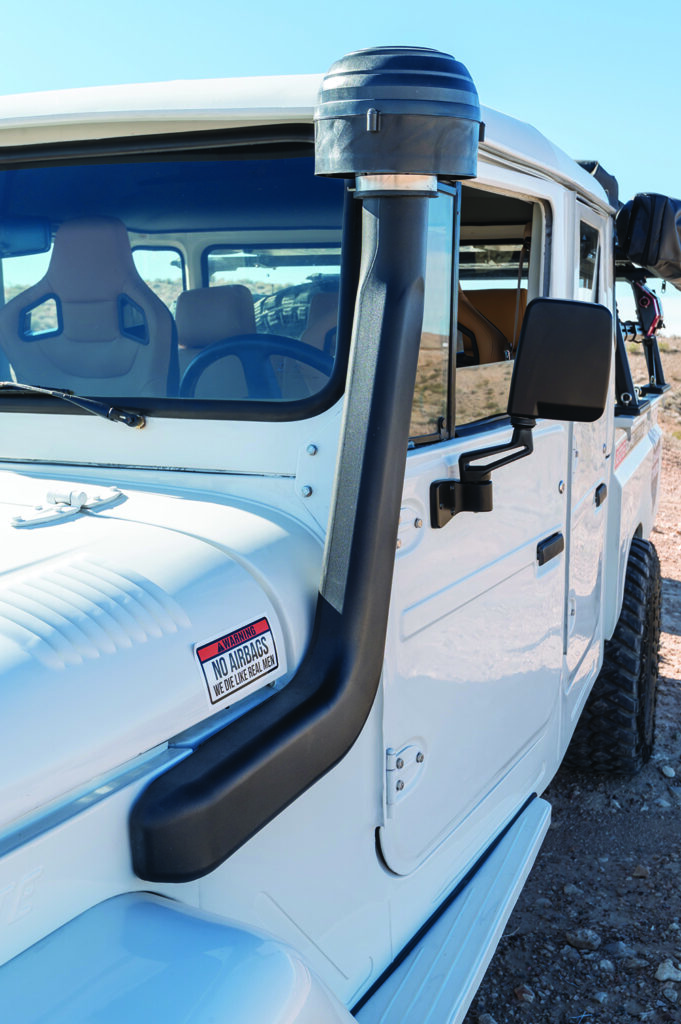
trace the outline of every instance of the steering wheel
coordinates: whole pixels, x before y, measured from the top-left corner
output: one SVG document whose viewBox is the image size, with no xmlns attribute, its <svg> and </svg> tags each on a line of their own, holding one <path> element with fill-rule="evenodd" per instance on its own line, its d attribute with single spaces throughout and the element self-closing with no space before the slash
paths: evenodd
<svg viewBox="0 0 681 1024">
<path fill-rule="evenodd" d="M 270 361 L 271 356 L 280 355 L 305 364 L 327 376 L 331 375 L 334 359 L 325 352 L 307 345 L 298 340 L 275 334 L 253 334 L 236 335 L 211 344 L 199 353 L 186 367 L 180 385 L 179 396 L 185 398 L 194 396 L 199 378 L 216 361 L 227 356 L 235 355 L 241 362 L 250 399 L 282 398 L 279 382 Z"/>
</svg>

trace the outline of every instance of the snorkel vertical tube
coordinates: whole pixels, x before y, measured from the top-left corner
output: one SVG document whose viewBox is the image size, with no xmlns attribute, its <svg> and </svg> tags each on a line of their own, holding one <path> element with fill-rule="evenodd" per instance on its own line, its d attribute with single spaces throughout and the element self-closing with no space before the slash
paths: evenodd
<svg viewBox="0 0 681 1024">
<path fill-rule="evenodd" d="M 346 755 L 364 726 L 377 692 L 382 668 L 412 402 L 422 327 L 428 204 L 437 193 L 437 176 L 459 179 L 474 177 L 481 126 L 477 93 L 467 70 L 452 57 L 434 50 L 402 47 L 381 47 L 352 53 L 333 65 L 323 81 L 315 114 L 316 173 L 349 179 L 362 206 L 362 253 L 340 444 L 321 580 L 311 642 L 297 673 L 284 689 L 204 742 L 187 758 L 153 781 L 137 800 L 130 817 L 130 833 L 134 868 L 139 877 L 152 881 L 187 881 L 209 873 Z"/>
</svg>

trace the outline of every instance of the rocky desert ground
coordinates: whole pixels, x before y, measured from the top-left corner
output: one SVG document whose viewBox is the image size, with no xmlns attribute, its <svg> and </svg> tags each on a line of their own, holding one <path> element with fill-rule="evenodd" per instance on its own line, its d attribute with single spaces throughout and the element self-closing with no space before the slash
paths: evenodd
<svg viewBox="0 0 681 1024">
<path fill-rule="evenodd" d="M 562 768 L 545 794 L 553 808 L 552 825 L 524 891 L 510 919 L 495 956 L 465 1020 L 465 1024 L 617 1024 L 681 1021 L 681 338 L 666 338 L 660 342 L 665 373 L 673 389 L 659 418 L 665 434 L 660 506 L 652 538 L 660 555 L 662 575 L 662 632 L 656 742 L 652 759 L 635 779 L 578 774 Z M 638 348 L 629 347 L 633 373 L 640 378 L 644 361 Z"/>
</svg>

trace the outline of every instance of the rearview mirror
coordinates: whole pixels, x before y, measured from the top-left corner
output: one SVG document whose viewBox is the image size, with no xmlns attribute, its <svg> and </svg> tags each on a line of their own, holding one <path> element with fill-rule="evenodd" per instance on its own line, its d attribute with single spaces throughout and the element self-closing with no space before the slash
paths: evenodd
<svg viewBox="0 0 681 1024">
<path fill-rule="evenodd" d="M 21 217 L 0 219 L 0 258 L 23 256 L 48 252 L 51 245 L 51 232 L 49 222 L 44 218 Z"/>
<path fill-rule="evenodd" d="M 529 303 L 523 321 L 511 383 L 507 410 L 512 419 L 535 419 L 541 417 L 552 419 L 592 422 L 602 415 L 606 405 L 613 347 L 612 315 L 606 307 L 594 303 L 545 298 L 538 298 Z"/>
</svg>

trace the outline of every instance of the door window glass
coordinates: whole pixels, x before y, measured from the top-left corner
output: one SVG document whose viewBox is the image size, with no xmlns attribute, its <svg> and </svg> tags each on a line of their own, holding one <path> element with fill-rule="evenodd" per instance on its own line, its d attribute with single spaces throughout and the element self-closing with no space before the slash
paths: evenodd
<svg viewBox="0 0 681 1024">
<path fill-rule="evenodd" d="M 438 439 L 446 426 L 447 417 L 452 296 L 454 210 L 454 196 L 441 192 L 436 198 L 429 200 L 428 207 L 429 212 L 423 323 L 410 430 L 413 439 Z"/>
<path fill-rule="evenodd" d="M 463 188 L 462 198 L 460 258 L 460 284 L 458 292 L 455 418 L 457 428 L 506 413 L 513 363 L 523 317 L 528 300 L 529 282 L 539 280 L 539 267 L 542 257 L 543 216 L 541 206 L 523 199 L 501 195 L 468 186 Z"/>
</svg>

